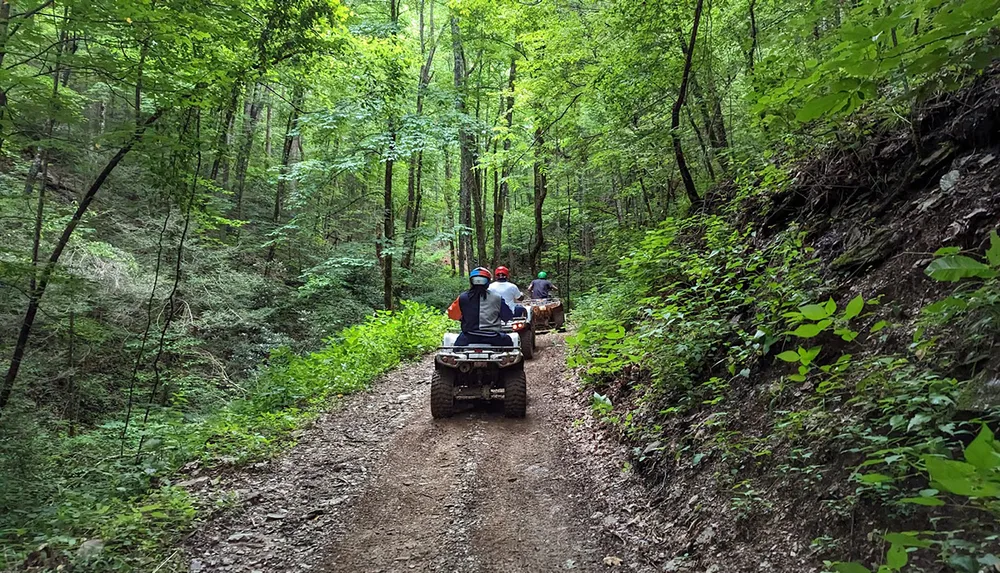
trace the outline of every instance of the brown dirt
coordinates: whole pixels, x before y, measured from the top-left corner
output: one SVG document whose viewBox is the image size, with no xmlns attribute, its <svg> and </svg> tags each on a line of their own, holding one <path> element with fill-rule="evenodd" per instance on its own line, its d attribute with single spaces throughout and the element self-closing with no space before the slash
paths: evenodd
<svg viewBox="0 0 1000 573">
<path fill-rule="evenodd" d="M 650 562 L 664 559 L 654 553 L 656 520 L 636 512 L 636 500 L 644 499 L 638 481 L 622 470 L 626 452 L 589 420 L 572 376 L 565 372 L 562 335 L 540 337 L 538 357 L 527 363 L 529 402 L 527 419 L 504 419 L 501 408 L 465 408 L 450 420 L 433 420 L 429 413 L 429 380 L 432 364 L 428 359 L 402 368 L 375 385 L 373 390 L 350 398 L 304 433 L 298 446 L 278 460 L 211 481 L 193 484 L 206 504 L 228 505 L 200 527 L 187 544 L 191 571 L 261 572 L 298 571 L 349 572 L 439 571 L 471 572 L 597 571 L 616 567 L 647 572 Z"/>
</svg>

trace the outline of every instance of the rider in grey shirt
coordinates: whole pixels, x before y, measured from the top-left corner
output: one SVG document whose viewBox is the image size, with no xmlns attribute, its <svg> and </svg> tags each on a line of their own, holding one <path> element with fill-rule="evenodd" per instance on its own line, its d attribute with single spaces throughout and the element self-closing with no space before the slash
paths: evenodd
<svg viewBox="0 0 1000 573">
<path fill-rule="evenodd" d="M 550 290 L 559 290 L 551 281 L 547 280 L 547 273 L 543 271 L 538 273 L 538 278 L 532 281 L 528 288 L 529 293 L 533 299 L 546 299 L 550 297 Z"/>
</svg>

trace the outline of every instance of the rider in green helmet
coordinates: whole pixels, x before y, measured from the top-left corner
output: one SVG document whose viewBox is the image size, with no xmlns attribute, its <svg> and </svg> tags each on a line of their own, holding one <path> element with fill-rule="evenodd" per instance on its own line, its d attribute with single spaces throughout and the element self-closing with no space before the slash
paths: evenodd
<svg viewBox="0 0 1000 573">
<path fill-rule="evenodd" d="M 542 271 L 537 274 L 538 278 L 532 281 L 527 290 L 533 299 L 546 299 L 550 297 L 550 291 L 558 289 L 551 281 L 547 280 L 547 273 Z"/>
</svg>

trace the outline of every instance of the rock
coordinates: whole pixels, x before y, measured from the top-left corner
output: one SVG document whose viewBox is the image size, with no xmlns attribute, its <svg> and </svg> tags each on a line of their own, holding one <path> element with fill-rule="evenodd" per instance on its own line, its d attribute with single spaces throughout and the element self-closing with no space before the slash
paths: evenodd
<svg viewBox="0 0 1000 573">
<path fill-rule="evenodd" d="M 89 539 L 81 544 L 77 551 L 77 555 L 82 559 L 86 559 L 94 557 L 100 554 L 104 548 L 104 541 L 101 539 Z"/>
<path fill-rule="evenodd" d="M 712 526 L 708 526 L 699 534 L 695 541 L 696 545 L 705 546 L 711 543 L 713 539 L 715 534 L 715 530 Z"/>
<path fill-rule="evenodd" d="M 941 177 L 939 184 L 941 189 L 944 191 L 951 191 L 957 184 L 960 178 L 960 172 L 957 170 L 952 170 Z"/>
<path fill-rule="evenodd" d="M 397 398 L 397 402 L 401 402 L 400 403 L 408 401 L 412 396 L 408 393 L 400 394 Z"/>
<path fill-rule="evenodd" d="M 198 559 L 193 559 L 190 563 L 189 569 L 189 573 L 201 573 L 204 569 L 202 560 Z"/>
<path fill-rule="evenodd" d="M 196 478 L 182 481 L 176 484 L 176 486 L 184 488 L 189 488 L 197 486 L 209 481 L 210 477 L 206 476 Z"/>
<path fill-rule="evenodd" d="M 671 560 L 666 562 L 662 567 L 662 571 L 668 573 L 675 573 L 679 571 L 684 561 L 680 561 L 676 558 L 672 558 Z"/>
<path fill-rule="evenodd" d="M 990 163 L 995 160 L 995 155 L 989 154 L 979 160 L 978 164 L 980 168 L 984 167 Z"/>
<path fill-rule="evenodd" d="M 287 511 L 283 510 L 279 512 L 268 513 L 266 516 L 268 519 L 279 520 L 285 519 L 287 515 Z"/>
<path fill-rule="evenodd" d="M 238 542 L 250 539 L 254 536 L 248 532 L 238 532 L 231 535 L 227 538 L 227 541 L 232 542 Z"/>
<path fill-rule="evenodd" d="M 713 564 L 707 568 L 705 569 L 705 573 L 717 573 L 721 570 L 719 565 Z"/>
</svg>

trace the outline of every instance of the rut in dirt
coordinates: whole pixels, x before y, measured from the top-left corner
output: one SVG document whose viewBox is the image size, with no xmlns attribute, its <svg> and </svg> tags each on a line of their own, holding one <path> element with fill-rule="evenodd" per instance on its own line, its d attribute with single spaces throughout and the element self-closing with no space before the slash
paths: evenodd
<svg viewBox="0 0 1000 573">
<path fill-rule="evenodd" d="M 605 536 L 592 500 L 609 484 L 596 482 L 569 430 L 579 407 L 572 381 L 567 379 L 561 335 L 543 336 L 536 359 L 526 363 L 530 399 L 526 419 L 504 419 L 501 405 L 487 410 L 463 404 L 452 419 L 432 420 L 429 410 L 430 359 L 404 367 L 320 420 L 287 456 L 244 475 L 231 477 L 205 496 L 239 495 L 241 507 L 207 523 L 189 542 L 192 570 L 237 572 L 308 571 L 340 572 L 451 571 L 458 572 L 595 571 L 608 569 L 609 549 L 622 542 Z"/>
</svg>

